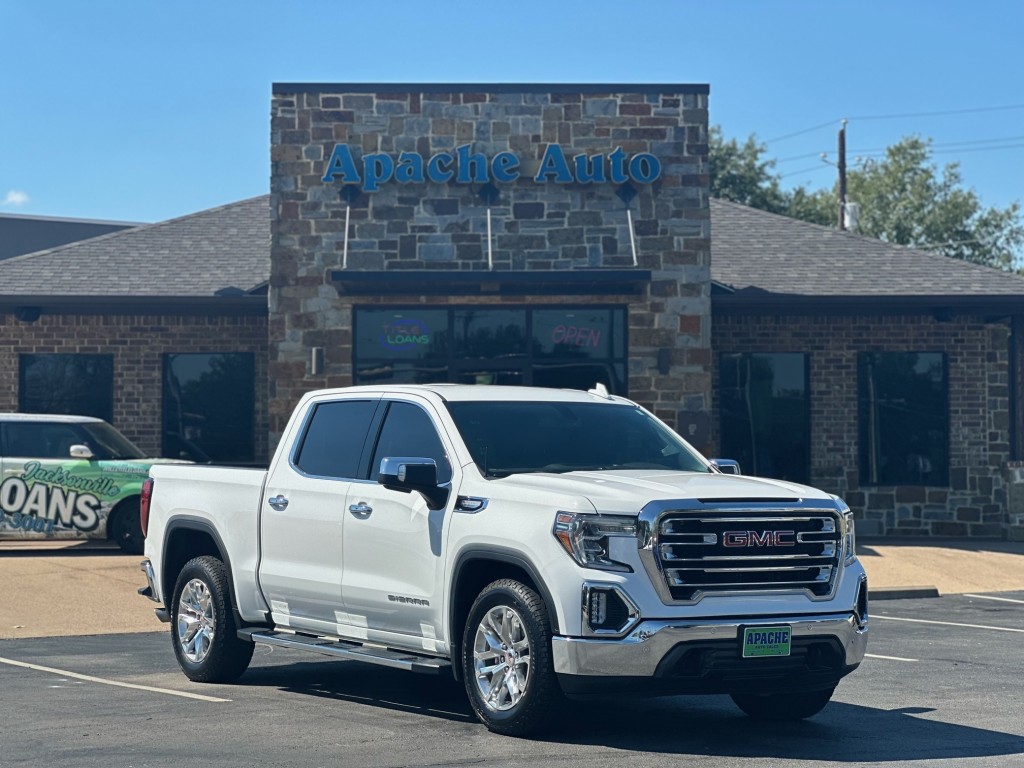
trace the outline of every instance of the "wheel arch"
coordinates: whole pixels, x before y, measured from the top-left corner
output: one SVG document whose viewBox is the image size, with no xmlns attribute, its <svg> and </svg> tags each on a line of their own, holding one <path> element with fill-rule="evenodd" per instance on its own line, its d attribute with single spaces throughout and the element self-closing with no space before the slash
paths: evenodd
<svg viewBox="0 0 1024 768">
<path fill-rule="evenodd" d="M 110 510 L 107 515 L 106 522 L 106 540 L 113 540 L 113 528 L 112 523 L 116 516 L 124 513 L 125 508 L 133 505 L 140 505 L 141 494 L 133 494 L 118 501 Z"/>
<path fill-rule="evenodd" d="M 473 603 L 478 595 L 487 584 L 502 578 L 513 578 L 536 590 L 546 606 L 552 633 L 558 634 L 558 618 L 552 595 L 536 567 L 526 555 L 516 550 L 491 546 L 487 547 L 471 547 L 460 552 L 453 567 L 448 609 L 448 632 L 452 659 L 457 661 L 461 656 L 463 629 Z M 453 663 L 452 668 L 456 678 L 461 678 L 461 664 Z"/>
<path fill-rule="evenodd" d="M 189 560 L 204 555 L 209 555 L 217 558 L 224 564 L 233 607 L 237 614 L 237 602 L 232 568 L 227 549 L 215 527 L 209 521 L 199 518 L 183 515 L 170 519 L 166 525 L 162 557 L 161 592 L 168 607 L 178 575 Z"/>
</svg>

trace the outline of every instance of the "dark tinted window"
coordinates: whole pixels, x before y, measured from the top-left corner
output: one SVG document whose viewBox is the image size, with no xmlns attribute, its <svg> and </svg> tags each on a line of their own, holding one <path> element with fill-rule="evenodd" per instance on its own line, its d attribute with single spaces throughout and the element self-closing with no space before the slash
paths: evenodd
<svg viewBox="0 0 1024 768">
<path fill-rule="evenodd" d="M 381 459 L 389 457 L 422 457 L 434 459 L 437 464 L 438 482 L 443 483 L 451 480 L 451 468 L 443 445 L 432 421 L 423 409 L 413 404 L 402 402 L 392 402 L 389 406 L 373 457 L 370 470 L 372 479 L 378 479 Z"/>
<path fill-rule="evenodd" d="M 371 421 L 379 401 L 352 401 L 325 402 L 316 406 L 301 442 L 295 461 L 296 466 L 307 474 L 324 477 L 355 478 L 359 475 L 359 460 Z"/>
<path fill-rule="evenodd" d="M 809 408 L 806 355 L 798 353 L 746 353 L 721 355 L 719 383 L 721 424 L 721 457 L 738 460 L 744 474 L 782 479 L 803 483 L 809 482 Z"/>
<path fill-rule="evenodd" d="M 143 457 L 142 452 L 109 424 L 98 422 L 77 424 L 45 422 L 26 422 L 16 421 L 3 425 L 5 454 L 12 457 L 69 460 L 71 445 L 84 445 L 92 450 L 94 459 L 100 460 L 123 459 L 138 459 Z"/>
<path fill-rule="evenodd" d="M 870 352 L 858 354 L 858 365 L 860 482 L 870 485 L 917 484 L 943 486 L 948 484 L 949 419 L 948 414 L 948 389 L 945 355 L 941 353 Z"/>
<path fill-rule="evenodd" d="M 526 310 L 472 308 L 453 311 L 453 327 L 456 354 L 462 357 L 477 359 L 488 359 L 524 355 L 527 350 Z"/>
<path fill-rule="evenodd" d="M 186 353 L 164 355 L 163 422 L 162 453 L 169 458 L 226 463 L 246 463 L 254 460 L 255 383 L 254 356 L 248 353 Z"/>
<path fill-rule="evenodd" d="M 20 354 L 19 408 L 21 412 L 81 415 L 91 416 L 111 421 L 113 417 L 113 355 L 85 354 Z"/>
<path fill-rule="evenodd" d="M 564 472 L 580 470 L 657 469 L 708 472 L 707 466 L 691 448 L 669 428 L 636 406 L 592 403 L 542 402 L 453 402 L 447 406 L 479 469 L 487 475 L 498 476 L 526 472 Z"/>
</svg>

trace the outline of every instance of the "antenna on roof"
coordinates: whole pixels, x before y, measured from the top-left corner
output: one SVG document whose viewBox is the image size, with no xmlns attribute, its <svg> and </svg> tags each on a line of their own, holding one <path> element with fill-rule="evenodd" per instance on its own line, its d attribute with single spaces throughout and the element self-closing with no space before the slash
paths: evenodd
<svg viewBox="0 0 1024 768">
<path fill-rule="evenodd" d="M 603 383 L 597 382 L 593 388 L 588 390 L 588 393 L 608 400 L 612 399 L 606 387 Z"/>
</svg>

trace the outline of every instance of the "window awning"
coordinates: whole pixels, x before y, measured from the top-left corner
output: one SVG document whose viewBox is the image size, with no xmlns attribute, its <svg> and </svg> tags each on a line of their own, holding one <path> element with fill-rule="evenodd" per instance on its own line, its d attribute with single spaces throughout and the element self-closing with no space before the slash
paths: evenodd
<svg viewBox="0 0 1024 768">
<path fill-rule="evenodd" d="M 651 282 L 650 270 L 626 269 L 589 269 L 538 271 L 463 271 L 418 269 L 377 271 L 337 270 L 331 272 L 331 279 L 340 294 L 347 295 L 593 295 L 603 296 L 612 295 L 642 294 L 645 286 Z"/>
</svg>

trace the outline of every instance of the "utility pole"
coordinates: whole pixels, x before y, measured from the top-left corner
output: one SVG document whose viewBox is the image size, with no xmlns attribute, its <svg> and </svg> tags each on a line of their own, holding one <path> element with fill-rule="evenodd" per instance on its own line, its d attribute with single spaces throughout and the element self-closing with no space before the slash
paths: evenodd
<svg viewBox="0 0 1024 768">
<path fill-rule="evenodd" d="M 841 126 L 838 137 L 838 157 L 839 193 L 838 228 L 842 231 L 846 229 L 845 221 L 847 188 L 846 165 L 846 135 L 845 131 L 848 120 L 844 119 L 841 122 Z"/>
</svg>

